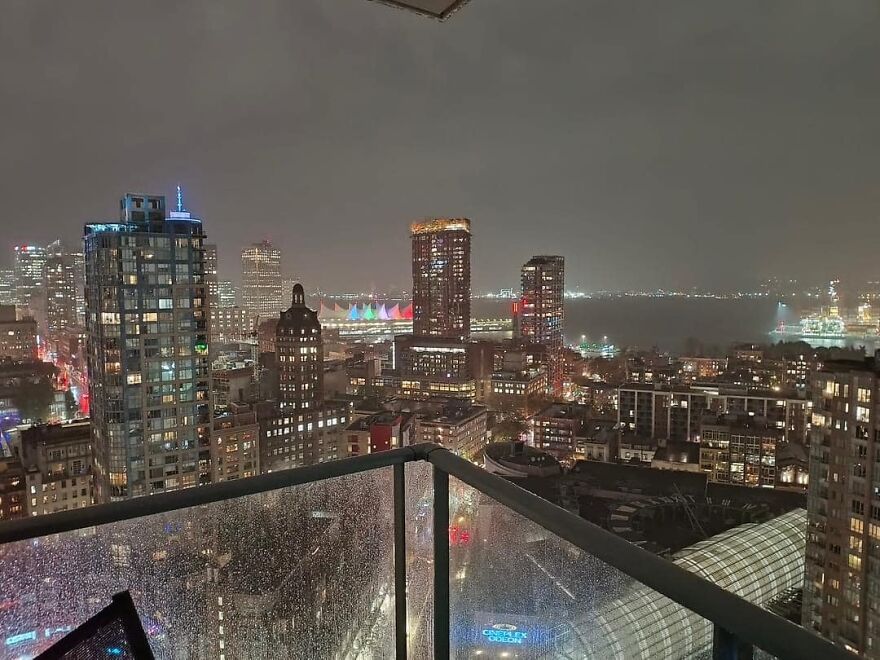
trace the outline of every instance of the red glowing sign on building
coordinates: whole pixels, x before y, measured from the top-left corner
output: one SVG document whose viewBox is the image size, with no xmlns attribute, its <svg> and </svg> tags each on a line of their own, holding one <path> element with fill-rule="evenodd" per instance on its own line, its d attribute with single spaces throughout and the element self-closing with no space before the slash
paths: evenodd
<svg viewBox="0 0 880 660">
<path fill-rule="evenodd" d="M 469 544 L 471 537 L 469 531 L 461 529 L 456 526 L 450 526 L 449 531 L 450 546 L 463 546 Z"/>
</svg>

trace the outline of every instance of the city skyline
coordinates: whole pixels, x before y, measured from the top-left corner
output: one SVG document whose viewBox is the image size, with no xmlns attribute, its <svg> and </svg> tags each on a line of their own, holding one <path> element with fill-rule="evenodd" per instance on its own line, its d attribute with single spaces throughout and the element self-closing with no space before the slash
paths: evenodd
<svg viewBox="0 0 880 660">
<path fill-rule="evenodd" d="M 267 237 L 286 254 L 286 267 L 307 281 L 332 290 L 368 278 L 377 287 L 406 286 L 406 238 L 398 228 L 427 215 L 467 216 L 475 221 L 474 290 L 498 289 L 516 280 L 508 258 L 528 243 L 534 253 L 565 253 L 570 284 L 591 290 L 694 286 L 733 288 L 779 273 L 801 278 L 814 271 L 846 278 L 877 279 L 871 246 L 878 239 L 877 152 L 857 146 L 877 143 L 880 99 L 871 64 L 880 56 L 879 18 L 875 2 L 781 2 L 770 12 L 760 3 L 678 3 L 661 7 L 585 5 L 571 1 L 550 12 L 539 3 L 475 2 L 444 24 L 358 0 L 283 2 L 254 17 L 241 8 L 193 4 L 165 13 L 124 6 L 109 14 L 90 2 L 62 9 L 43 2 L 13 3 L 5 8 L 0 53 L 4 78 L 0 118 L 10 128 L 0 160 L 5 230 L 0 265 L 10 265 L 12 245 L 76 238 L 81 225 L 114 216 L 105 201 L 131 189 L 170 193 L 179 181 L 220 249 L 221 270 L 244 245 Z M 78 200 L 59 218 L 54 197 Z M 75 47 L 83 67 L 74 69 L 64 55 Z M 246 39 L 234 54 L 227 47 L 232 37 Z M 367 254 L 374 254 L 367 278 L 360 274 Z M 145 28 L 134 33 L 118 26 L 136 24 Z M 145 99 L 138 91 L 145 86 L 157 91 Z M 291 63 L 279 78 L 277 62 Z"/>
<path fill-rule="evenodd" d="M 0 574 L 0 657 L 288 658 L 681 658 L 880 659 L 880 266 L 876 261 L 880 127 L 880 7 L 875 0 L 673 0 L 665 3 L 498 0 L 272 0 L 248 6 L 215 0 L 146 4 L 9 0 L 0 11 L 0 120 L 6 129 L 0 153 Z"/>
</svg>

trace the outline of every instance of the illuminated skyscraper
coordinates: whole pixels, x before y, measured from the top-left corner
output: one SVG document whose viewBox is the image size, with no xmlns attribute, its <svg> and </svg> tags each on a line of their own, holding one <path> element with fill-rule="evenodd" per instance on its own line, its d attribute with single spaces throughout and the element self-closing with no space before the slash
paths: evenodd
<svg viewBox="0 0 880 660">
<path fill-rule="evenodd" d="M 211 367 L 208 356 L 207 303 L 203 222 L 184 210 L 166 213 L 164 196 L 128 194 L 121 200 L 120 222 L 85 225 L 85 238 L 88 363 L 93 442 L 97 456 L 97 499 L 119 499 L 179 489 L 210 482 L 212 471 L 211 441 L 212 406 L 210 393 Z"/>
<path fill-rule="evenodd" d="M 551 390 L 554 395 L 560 395 L 562 387 L 562 350 L 564 346 L 563 324 L 564 320 L 564 258 L 560 256 L 534 256 L 522 268 L 521 276 L 522 290 L 522 302 L 519 308 L 519 332 L 521 337 L 528 341 L 546 346 L 549 350 L 549 381 Z"/>
<path fill-rule="evenodd" d="M 276 318 L 284 305 L 282 290 L 281 261 L 281 252 L 268 241 L 263 241 L 243 249 L 241 254 L 242 274 L 242 305 L 250 313 L 263 319 Z"/>
<path fill-rule="evenodd" d="M 470 265 L 471 242 L 470 219 L 435 219 L 411 224 L 413 291 L 413 331 L 416 336 L 434 336 L 466 340 L 470 335 L 471 270 Z"/>
<path fill-rule="evenodd" d="M 411 224 L 413 289 L 413 335 L 396 335 L 392 355 L 393 373 L 384 374 L 378 381 L 387 391 L 411 398 L 474 399 L 475 382 L 471 374 L 468 347 L 470 331 L 470 258 L 471 244 L 470 219 L 430 219 Z"/>
<path fill-rule="evenodd" d="M 218 258 L 217 251 L 217 246 L 214 244 L 205 244 L 205 279 L 208 289 L 208 296 L 211 307 L 215 308 L 219 306 Z"/>
<path fill-rule="evenodd" d="M 38 332 L 41 336 L 45 336 L 47 329 L 45 274 L 47 251 L 45 247 L 33 245 L 15 246 L 15 259 L 14 264 L 16 295 L 16 303 L 20 310 L 26 314 L 34 317 L 37 322 Z"/>
<path fill-rule="evenodd" d="M 875 357 L 859 361 L 830 361 L 816 374 L 809 465 L 808 517 L 803 605 L 803 624 L 847 648 L 868 657 L 876 657 L 880 646 L 880 551 L 880 499 L 877 494 L 880 487 L 880 425 L 877 418 L 880 393 L 880 365 Z"/>
<path fill-rule="evenodd" d="M 0 305 L 16 305 L 15 271 L 12 269 L 0 269 Z"/>
<path fill-rule="evenodd" d="M 220 280 L 218 283 L 218 303 L 219 307 L 233 307 L 237 305 L 237 291 L 232 281 L 228 280 Z"/>
<path fill-rule="evenodd" d="M 320 324 L 316 311 L 306 306 L 304 290 L 300 284 L 295 284 L 292 289 L 291 304 L 286 310 L 275 316 L 274 343 L 275 366 L 278 373 L 278 407 L 270 414 L 264 415 L 261 421 L 261 470 L 272 471 L 316 463 L 343 457 L 345 453 L 345 446 L 341 431 L 348 419 L 348 404 L 337 402 L 325 402 L 323 394 L 323 343 Z M 274 319 L 268 319 L 264 323 L 269 326 Z"/>
<path fill-rule="evenodd" d="M 56 340 L 66 329 L 80 325 L 79 311 L 84 305 L 84 266 L 82 253 L 68 249 L 59 239 L 48 246 L 45 270 L 45 283 L 47 302 L 46 308 L 47 320 L 47 337 L 51 340 Z"/>
<path fill-rule="evenodd" d="M 279 400 L 282 411 L 299 412 L 306 410 L 316 410 L 323 402 L 323 346 L 320 323 L 316 311 L 306 306 L 304 291 L 301 284 L 297 283 L 292 288 L 292 304 L 287 310 L 281 313 L 276 329 L 276 349 L 279 373 Z"/>
</svg>

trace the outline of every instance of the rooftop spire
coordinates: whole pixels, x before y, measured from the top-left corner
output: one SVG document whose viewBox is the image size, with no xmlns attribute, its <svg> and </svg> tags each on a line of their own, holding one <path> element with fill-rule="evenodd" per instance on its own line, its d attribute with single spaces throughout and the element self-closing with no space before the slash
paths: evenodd
<svg viewBox="0 0 880 660">
<path fill-rule="evenodd" d="M 180 185 L 178 184 L 176 189 L 177 195 L 177 212 L 184 212 L 183 203 L 182 190 Z"/>
</svg>

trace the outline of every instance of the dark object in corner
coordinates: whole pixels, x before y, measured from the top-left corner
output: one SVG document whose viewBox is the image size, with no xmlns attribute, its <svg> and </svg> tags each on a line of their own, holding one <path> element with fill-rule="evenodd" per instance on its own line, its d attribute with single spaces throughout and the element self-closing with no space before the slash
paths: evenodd
<svg viewBox="0 0 880 660">
<path fill-rule="evenodd" d="M 112 603 L 89 619 L 38 656 L 36 660 L 88 660 L 99 659 L 154 660 L 154 656 L 149 646 L 146 635 L 129 592 L 126 591 L 113 595 Z"/>
</svg>

